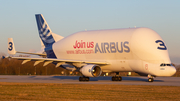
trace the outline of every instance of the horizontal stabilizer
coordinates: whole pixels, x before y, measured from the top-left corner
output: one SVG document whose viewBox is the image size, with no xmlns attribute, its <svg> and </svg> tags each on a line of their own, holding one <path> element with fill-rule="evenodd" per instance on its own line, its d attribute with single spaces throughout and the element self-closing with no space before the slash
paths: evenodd
<svg viewBox="0 0 180 101">
<path fill-rule="evenodd" d="M 16 51 L 16 53 L 29 54 L 33 55 L 46 56 L 46 54 L 36 53 L 24 52 Z"/>
<path fill-rule="evenodd" d="M 17 51 L 15 50 L 15 46 L 12 38 L 8 38 L 8 54 L 15 55 L 13 54 L 19 53 L 26 54 L 37 55 L 46 57 L 46 54 L 37 53 L 23 52 Z"/>
</svg>

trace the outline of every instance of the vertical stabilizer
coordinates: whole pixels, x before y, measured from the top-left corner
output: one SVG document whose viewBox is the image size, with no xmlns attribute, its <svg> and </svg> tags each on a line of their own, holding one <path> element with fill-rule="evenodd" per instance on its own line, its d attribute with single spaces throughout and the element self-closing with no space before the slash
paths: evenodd
<svg viewBox="0 0 180 101">
<path fill-rule="evenodd" d="M 55 40 L 52 35 L 52 32 L 50 28 L 47 23 L 42 14 L 37 14 L 35 15 L 36 17 L 37 25 L 39 33 L 40 38 L 44 45 L 46 47 L 53 44 L 55 41 Z"/>
<path fill-rule="evenodd" d="M 16 54 L 16 52 L 13 40 L 12 38 L 8 38 L 8 54 L 12 54 L 12 55 Z"/>
</svg>

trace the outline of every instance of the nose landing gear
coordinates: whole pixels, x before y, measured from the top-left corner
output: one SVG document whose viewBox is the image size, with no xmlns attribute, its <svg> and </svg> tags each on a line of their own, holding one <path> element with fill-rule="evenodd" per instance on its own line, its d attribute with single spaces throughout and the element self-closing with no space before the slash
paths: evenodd
<svg viewBox="0 0 180 101">
<path fill-rule="evenodd" d="M 150 75 L 148 75 L 148 82 L 153 82 L 154 81 L 154 77 Z"/>
<path fill-rule="evenodd" d="M 153 82 L 155 80 L 153 78 L 149 78 L 148 81 L 149 82 Z"/>
</svg>

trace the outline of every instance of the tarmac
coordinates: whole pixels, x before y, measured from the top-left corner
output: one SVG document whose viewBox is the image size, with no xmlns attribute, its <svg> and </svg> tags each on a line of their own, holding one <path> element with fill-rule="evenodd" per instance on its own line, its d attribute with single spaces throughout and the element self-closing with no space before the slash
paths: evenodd
<svg viewBox="0 0 180 101">
<path fill-rule="evenodd" d="M 111 81 L 111 77 L 109 76 L 103 76 L 92 78 L 89 79 L 91 80 L 87 82 L 83 81 L 80 82 L 79 80 L 79 76 L 31 76 L 19 75 L 21 76 L 15 75 L 0 75 L 0 82 L 24 83 L 52 83 L 69 84 L 109 84 L 126 85 L 146 85 L 163 86 L 180 86 L 180 77 L 158 77 L 154 78 L 154 82 L 148 82 L 148 78 L 146 77 L 126 76 L 122 77 L 122 81 Z"/>
</svg>

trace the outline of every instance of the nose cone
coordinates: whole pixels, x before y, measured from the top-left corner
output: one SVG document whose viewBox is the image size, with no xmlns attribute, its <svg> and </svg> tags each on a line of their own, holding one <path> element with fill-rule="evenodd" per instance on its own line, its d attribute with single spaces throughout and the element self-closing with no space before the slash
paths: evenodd
<svg viewBox="0 0 180 101">
<path fill-rule="evenodd" d="M 170 76 L 173 76 L 176 72 L 176 68 L 174 66 L 170 66 L 172 67 L 169 67 L 169 72 Z"/>
</svg>

